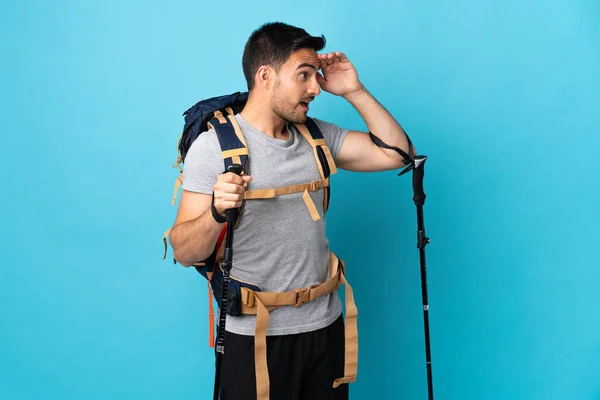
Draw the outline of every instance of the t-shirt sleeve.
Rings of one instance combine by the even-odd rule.
[[[223,173],[224,167],[221,151],[216,133],[212,129],[199,135],[190,147],[184,160],[182,189],[207,194],[212,194],[214,185],[218,176]]]
[[[332,123],[318,119],[312,118],[317,125],[321,131],[326,142],[330,150],[335,161],[342,147],[344,141],[349,130],[340,127]]]

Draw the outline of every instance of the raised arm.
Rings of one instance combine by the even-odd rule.
[[[340,52],[325,54],[319,54],[322,74],[318,77],[322,89],[330,93],[343,97],[352,104],[364,120],[370,132],[389,146],[396,147],[408,154],[409,146],[407,135],[396,120],[368,91],[359,80],[356,69],[344,54]],[[355,171],[379,171],[403,168],[404,157],[394,150],[383,148],[374,143],[368,132],[349,130],[336,162],[340,168]],[[414,147],[412,155],[416,154]]]

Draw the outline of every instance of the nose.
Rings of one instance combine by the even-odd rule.
[[[315,78],[311,80],[311,84],[308,89],[308,93],[312,95],[313,96],[317,96],[319,95],[321,90],[317,80],[316,78]]]

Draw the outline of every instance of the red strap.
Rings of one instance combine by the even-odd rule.
[[[216,246],[217,251],[220,247],[225,237],[227,229],[227,224],[229,223],[225,222],[222,230],[218,238],[216,245]]]

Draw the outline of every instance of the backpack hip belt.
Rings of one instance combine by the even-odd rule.
[[[353,290],[344,276],[345,264],[331,251],[330,262],[331,278],[324,283],[287,292],[265,292],[257,291],[241,286],[240,291],[241,314],[256,315],[255,336],[255,364],[257,395],[257,400],[269,400],[270,385],[267,364],[267,355],[266,336],[269,320],[269,312],[283,306],[293,306],[298,307],[319,297],[338,290],[341,283],[346,286],[345,347],[345,355],[344,376],[334,380],[333,387],[335,388],[342,384],[356,382],[358,355],[357,308],[354,301]]]

